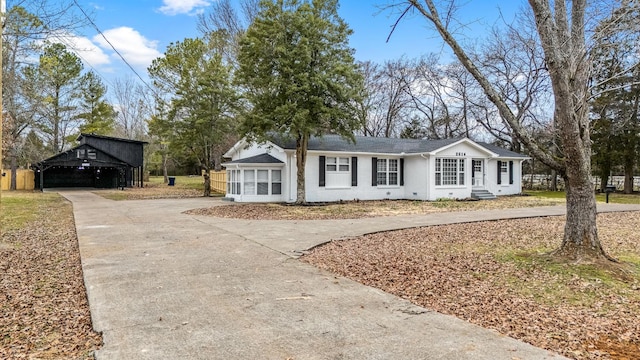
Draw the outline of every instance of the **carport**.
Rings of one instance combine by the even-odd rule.
[[[32,165],[32,168],[35,172],[35,188],[41,189],[48,188],[80,187],[99,188],[122,188],[132,186],[137,182],[140,187],[143,183],[142,173],[143,153],[143,146],[146,142],[102,136],[91,134],[83,134],[77,139],[82,143],[78,146]]]

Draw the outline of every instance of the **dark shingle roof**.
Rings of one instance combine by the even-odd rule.
[[[478,142],[479,145],[497,154],[501,157],[512,158],[529,158],[528,156],[512,151],[502,148],[498,146],[486,143],[480,142]]]
[[[338,135],[327,135],[320,137],[311,137],[308,146],[308,150],[317,151],[338,151],[362,153],[387,153],[392,154],[409,153],[419,153],[430,152],[446,146],[461,140],[460,138],[437,140],[405,139],[356,136],[354,143]],[[291,139],[274,137],[271,142],[284,149],[295,149],[295,140]]]
[[[227,164],[284,164],[283,162],[274,157],[269,154],[265,153],[266,154],[262,154],[246,158],[236,160],[225,163]]]

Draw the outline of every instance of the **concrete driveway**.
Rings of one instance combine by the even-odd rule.
[[[103,333],[104,345],[96,354],[97,359],[474,359],[556,359],[560,357],[549,352],[454,318],[419,307],[397,297],[315,268],[296,259],[302,250],[331,239],[387,229],[505,217],[563,214],[563,209],[554,207],[502,212],[464,213],[337,221],[243,221],[181,214],[188,209],[213,206],[222,202],[210,198],[126,201],[115,202],[84,191],[62,191],[62,195],[73,203],[83,269],[94,329]],[[627,208],[613,206],[609,210],[622,210]]]

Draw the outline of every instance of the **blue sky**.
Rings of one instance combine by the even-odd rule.
[[[207,11],[215,0],[77,0],[79,5],[94,17],[96,24],[110,42],[127,60],[141,76],[146,77],[146,68],[154,58],[161,56],[169,43],[199,35],[196,28],[197,14]],[[356,51],[356,60],[370,60],[379,62],[404,56],[412,58],[431,52],[446,52],[434,33],[426,27],[426,22],[416,14],[402,21],[388,43],[386,39],[397,15],[389,11],[380,11],[380,7],[393,0],[341,0],[339,12],[354,32],[350,39],[350,44]],[[98,32],[93,27],[87,27],[69,41],[74,44],[89,69],[93,69],[107,80],[116,77],[135,77],[132,71],[128,69]],[[461,0],[460,16],[467,25],[465,31],[475,36],[484,32],[487,27],[500,22],[500,12],[508,18],[522,5],[521,1],[477,0]]]

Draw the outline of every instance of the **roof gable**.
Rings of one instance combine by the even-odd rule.
[[[480,142],[479,145],[497,154],[499,157],[510,158],[529,159],[530,157],[526,155],[522,154],[494,145],[486,143]]]
[[[91,163],[95,165],[101,164],[108,165],[125,165],[125,162],[99,149],[88,144],[81,144],[64,152],[54,155],[37,163],[38,166],[47,166],[70,165],[84,163]],[[85,156],[78,158],[78,150],[88,150],[90,149],[96,152],[96,159],[90,159]]]
[[[262,154],[246,158],[236,160],[224,163],[223,165],[240,164],[280,164],[284,165],[284,162],[274,157],[267,153]]]

